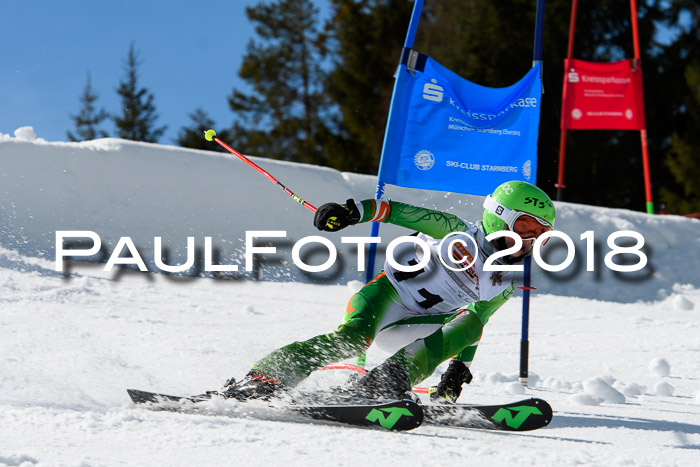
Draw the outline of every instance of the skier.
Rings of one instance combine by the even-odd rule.
[[[492,261],[497,265],[519,264],[531,252],[535,239],[554,227],[555,209],[548,195],[533,185],[518,180],[501,184],[484,202],[483,219],[473,224],[452,214],[392,201],[370,199],[361,201],[347,200],[345,204],[328,203],[320,206],[315,215],[314,224],[321,231],[336,232],[348,226],[366,222],[387,222],[417,231],[417,239],[428,244],[430,258],[425,266],[413,272],[403,272],[386,261],[383,271],[350,299],[341,325],[334,332],[317,336],[302,342],[294,342],[271,353],[255,363],[242,381],[229,380],[222,391],[223,396],[244,400],[254,398],[267,399],[296,385],[313,371],[331,363],[360,355],[381,335],[387,334],[404,339],[404,346],[350,387],[350,393],[367,398],[403,399],[410,395],[411,387],[430,376],[439,364],[453,357],[438,386],[432,389],[431,398],[455,402],[460,395],[463,383],[470,383],[472,376],[469,369],[485,325],[489,319],[513,294],[512,272],[484,272],[484,262],[493,255],[515,245],[515,241],[509,236],[486,242],[486,235],[502,230],[511,230],[523,239],[521,249]],[[404,266],[418,266],[423,258],[423,250],[415,246],[402,261]]]

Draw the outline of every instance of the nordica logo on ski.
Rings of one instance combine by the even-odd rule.
[[[377,423],[383,427],[390,430],[393,428],[402,416],[413,416],[412,412],[405,408],[395,407],[388,407],[390,408],[372,409],[365,418],[371,422]]]
[[[506,425],[514,429],[518,430],[531,415],[542,415],[542,412],[537,407],[527,406],[515,406],[517,407],[502,408],[497,411],[492,418],[495,422],[501,422],[505,421]],[[514,418],[512,411],[518,413]]]

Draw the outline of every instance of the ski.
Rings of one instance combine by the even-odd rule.
[[[417,428],[423,421],[423,408],[411,400],[392,401],[374,404],[349,404],[327,405],[305,404],[266,405],[260,401],[244,402],[218,397],[216,392],[193,396],[175,396],[131,389],[126,389],[134,404],[148,404],[151,409],[187,412],[278,420],[284,421],[295,415],[310,419],[335,422],[352,426],[381,428],[393,431],[405,431]]]
[[[532,398],[512,403],[496,405],[471,405],[461,404],[427,405],[422,406],[424,414],[424,424],[429,425],[436,425],[506,431],[529,431],[545,427],[550,423],[553,417],[552,407],[546,401],[536,398]]]
[[[167,402],[188,402],[195,403],[212,399],[210,394],[205,394],[197,396],[176,396],[131,389],[126,389],[132,401],[136,404],[147,404],[145,403],[159,404]]]

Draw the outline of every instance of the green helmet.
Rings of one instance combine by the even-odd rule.
[[[486,198],[483,205],[484,209],[482,222],[484,231],[487,235],[502,230],[508,225],[508,230],[513,230],[513,223],[522,212],[530,215],[553,228],[555,220],[555,208],[549,196],[538,187],[523,181],[509,181],[498,186],[491,195]]]

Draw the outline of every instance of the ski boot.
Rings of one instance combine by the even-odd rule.
[[[462,391],[462,386],[464,383],[469,384],[472,380],[472,375],[468,367],[462,362],[452,359],[446,372],[442,374],[440,383],[436,386],[429,388],[429,392],[431,400],[436,403],[456,403]]]
[[[388,360],[375,368],[348,388],[350,394],[363,399],[404,400],[415,400],[417,396],[412,391],[410,381],[404,370],[397,364],[392,361]]]
[[[281,395],[286,392],[288,388],[282,384],[275,378],[256,370],[251,370],[241,381],[237,382],[234,377],[226,382],[224,388],[218,393],[225,398],[232,398],[243,401],[255,399],[260,400],[267,400]]]

